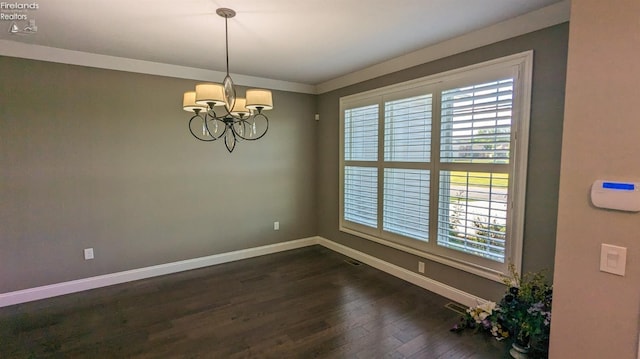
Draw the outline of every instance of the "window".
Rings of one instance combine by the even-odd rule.
[[[509,262],[520,268],[523,228],[532,52],[527,52],[457,70],[363,93],[341,98],[341,183],[340,230],[345,231],[494,279],[499,280],[498,274],[506,273]]]

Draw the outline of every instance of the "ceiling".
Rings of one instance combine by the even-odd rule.
[[[7,31],[12,21],[1,21],[0,40],[43,46],[193,68],[218,71],[225,71],[224,42],[224,19],[214,13],[218,7],[230,7],[238,13],[229,22],[229,45],[231,73],[311,85],[317,85],[371,66],[554,4],[561,0],[273,0],[47,0],[40,0],[36,10],[9,11],[3,8],[2,13],[24,14],[36,21],[39,30],[33,34],[11,34]],[[20,27],[27,21],[16,21]]]

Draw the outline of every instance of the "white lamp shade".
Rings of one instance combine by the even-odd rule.
[[[225,104],[224,97],[224,89],[221,84],[211,83],[203,83],[201,84],[197,84],[196,87],[195,103],[201,105],[208,105],[209,103],[213,103],[213,106],[219,106]]]
[[[246,100],[243,98],[237,98],[236,97],[234,106],[231,112],[234,115],[241,116],[249,116],[250,114],[250,110],[246,108]]]
[[[196,92],[194,91],[189,91],[184,93],[183,98],[183,109],[188,112],[197,112],[195,111],[199,109],[199,110],[204,111],[206,110],[206,105],[201,105],[197,104],[195,100],[196,98]]]
[[[262,89],[250,89],[246,91],[246,108],[252,110],[256,110],[260,108],[264,110],[271,110],[273,107],[272,95],[271,91]]]

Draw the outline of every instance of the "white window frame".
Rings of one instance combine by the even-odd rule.
[[[520,53],[425,77],[340,98],[339,230],[440,263],[472,273],[501,283],[501,276],[508,274],[508,264],[514,264],[518,272],[522,272],[522,256],[523,244],[530,114],[533,59],[533,50]],[[438,182],[433,180],[440,175],[440,94],[445,90],[464,85],[496,80],[506,73],[512,74],[514,79],[511,136],[509,185],[508,190],[509,196],[505,253],[505,262],[490,265],[482,258],[460,252],[452,255],[452,250],[437,246]],[[431,172],[429,224],[430,230],[429,242],[424,242],[382,231],[382,181],[379,174],[378,185],[378,228],[375,229],[344,220],[344,169],[351,161],[344,161],[344,113],[346,109],[378,103],[380,120],[378,139],[382,146],[384,139],[384,102],[428,93],[432,93],[432,134],[431,161],[426,168]],[[368,164],[377,168],[385,169],[383,151],[379,148],[377,162]]]

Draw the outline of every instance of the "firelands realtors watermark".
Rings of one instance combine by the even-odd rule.
[[[11,21],[8,32],[12,34],[27,33],[33,33],[37,32],[37,27],[35,24],[35,20],[29,16],[29,11],[38,10],[40,5],[36,2],[25,3],[13,2],[4,2],[0,2],[0,21]]]
[[[28,20],[27,14],[23,13],[19,13],[18,11],[36,10],[40,7],[38,3],[18,3],[16,2],[12,3],[4,2],[0,2],[0,20],[8,20],[12,21],[21,20]]]

